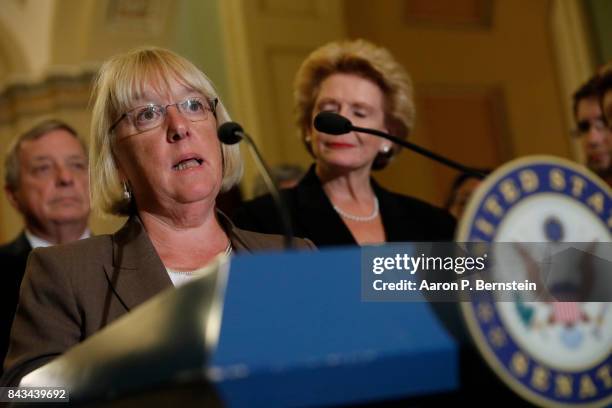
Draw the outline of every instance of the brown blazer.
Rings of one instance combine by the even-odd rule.
[[[143,226],[138,217],[131,217],[120,230],[111,235],[101,235],[68,244],[33,250],[29,258],[21,289],[20,300],[11,332],[10,348],[6,359],[2,385],[15,386],[25,374],[43,365],[158,293],[173,285]],[[283,236],[257,233],[238,229],[221,213],[219,218],[231,241],[233,248],[238,252],[262,250],[279,250],[283,248]],[[296,248],[315,248],[310,241],[295,239]]]

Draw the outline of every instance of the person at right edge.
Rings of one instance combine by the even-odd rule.
[[[317,247],[411,241],[453,241],[456,220],[447,212],[415,198],[388,191],[372,179],[371,172],[385,167],[400,149],[390,141],[370,135],[353,132],[339,136],[324,134],[314,128],[313,119],[321,111],[332,111],[348,118],[355,126],[375,128],[405,139],[414,127],[415,111],[411,81],[405,70],[386,49],[363,40],[353,40],[328,43],[311,53],[302,64],[295,78],[295,106],[298,124],[304,145],[315,161],[297,186],[281,191],[290,213],[295,235],[312,240]],[[524,404],[492,372],[478,353],[468,334],[459,311],[458,303],[439,303],[431,303],[434,313],[459,345],[461,387],[460,391],[436,396],[427,396],[410,401],[424,405],[463,402],[504,400]],[[270,194],[248,202],[235,213],[234,223],[241,228],[266,233],[283,233],[283,228]]]
[[[605,181],[608,185],[612,186],[612,131],[607,127],[599,97],[600,90],[599,89],[602,78],[601,74],[596,74],[580,87],[573,95],[573,110],[576,127],[573,133],[582,146],[585,155],[587,167]]]

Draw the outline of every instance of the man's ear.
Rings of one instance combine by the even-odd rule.
[[[13,208],[19,212],[21,212],[21,208],[17,195],[16,191],[13,190],[7,186],[5,186],[4,189],[6,196],[8,199]]]

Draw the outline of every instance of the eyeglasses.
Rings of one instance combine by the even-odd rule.
[[[132,134],[142,133],[160,126],[165,122],[168,108],[175,105],[177,109],[184,117],[193,122],[204,121],[208,119],[210,113],[216,114],[216,108],[218,103],[218,99],[208,100],[204,98],[196,97],[191,97],[182,101],[166,105],[150,104],[138,107],[122,114],[109,129],[109,133],[113,131],[123,119],[127,118],[130,124],[136,132]]]
[[[598,119],[590,120],[587,119],[577,122],[577,126],[573,133],[575,137],[579,137],[584,135],[588,133],[591,129],[591,127],[600,132],[609,130],[606,124],[602,118],[596,118]]]

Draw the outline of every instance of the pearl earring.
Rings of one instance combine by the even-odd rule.
[[[126,201],[131,201],[131,192],[128,186],[128,184],[127,182],[123,182],[123,196]]]

